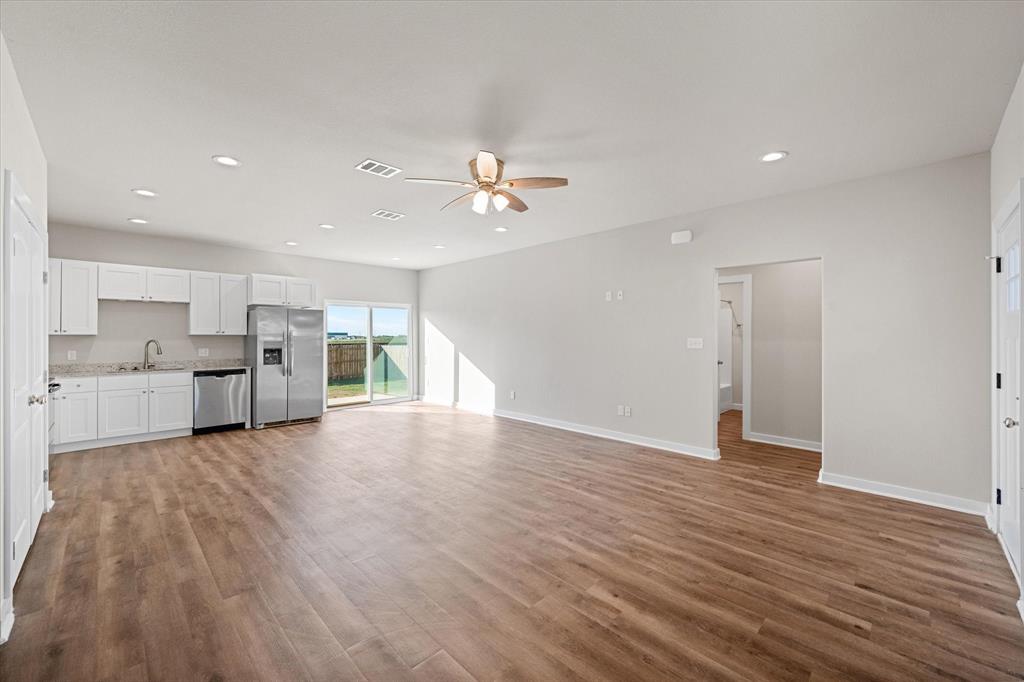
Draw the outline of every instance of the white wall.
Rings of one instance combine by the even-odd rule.
[[[50,226],[50,256],[55,257],[245,274],[254,272],[308,277],[317,281],[321,298],[416,304],[417,272],[410,270],[363,265],[212,245],[193,241],[59,224]],[[67,350],[76,350],[78,363],[141,361],[145,339],[159,338],[165,352],[160,361],[196,359],[199,347],[209,348],[209,357],[237,358],[243,355],[243,337],[188,336],[187,305],[101,301],[99,307],[99,334],[95,336],[50,336],[50,363],[67,363]]]
[[[1006,109],[991,151],[991,214],[994,218],[1006,200],[1015,183],[1019,183],[1024,174],[1024,68],[1023,66]]]
[[[5,39],[0,34],[0,170],[12,170],[22,189],[32,200],[36,217],[45,228],[47,221],[47,169],[46,160],[10,57]],[[0,438],[0,509],[3,509],[3,468],[5,452]],[[0,610],[0,621],[6,616],[4,609],[9,608],[9,595],[2,595]],[[0,391],[0,426],[5,433],[8,426],[2,422],[4,395]],[[5,255],[0,244],[0,281],[4,281],[3,263]],[[6,546],[2,526],[0,522],[0,547]],[[0,560],[0,586],[4,583],[3,564]],[[0,316],[4,315],[0,296]],[[8,199],[4,195],[2,200],[5,205]]]
[[[714,446],[716,351],[711,342],[716,321],[714,268],[822,257],[824,468],[828,472],[982,501],[989,500],[988,406],[989,157],[982,154],[889,174],[638,225],[420,272],[420,307],[424,328],[435,328],[443,354],[421,362],[427,389],[454,384],[446,373],[460,353],[477,367],[483,392],[491,382],[495,408],[707,448]],[[696,239],[689,245],[669,246],[670,232],[693,228]],[[704,337],[704,350],[686,350],[686,337]],[[633,406],[632,418],[615,416],[617,403]],[[605,302],[605,290],[624,291],[623,301]]]
[[[822,418],[822,326],[821,261],[811,260],[722,269],[720,275],[751,274],[752,282],[751,343],[750,431],[756,434],[820,443]]]

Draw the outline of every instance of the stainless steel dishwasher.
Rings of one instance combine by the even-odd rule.
[[[194,372],[194,419],[193,434],[236,428],[245,428],[249,425],[250,399],[248,373],[245,368],[214,370],[198,370]]]

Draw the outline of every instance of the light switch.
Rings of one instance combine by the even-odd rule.
[[[617,415],[620,416],[624,416],[624,406],[622,405],[618,405],[617,408]]]
[[[609,290],[605,292],[605,300],[610,302],[611,300],[612,302],[612,291]]]
[[[68,350],[67,353],[67,358],[69,361],[73,361],[77,360],[77,351],[73,350]]]
[[[697,338],[691,337],[687,339],[687,349],[703,349],[703,338]]]
[[[198,356],[201,357],[208,357],[209,355],[209,349],[207,348],[199,348],[198,351]]]
[[[624,411],[624,416],[629,417],[631,417],[631,407],[629,406],[625,406]]]
[[[510,393],[510,398],[511,400],[515,400],[516,398],[516,394],[515,390],[511,390]]]
[[[621,301],[622,299],[623,301],[623,290],[618,290],[616,296],[617,300]]]

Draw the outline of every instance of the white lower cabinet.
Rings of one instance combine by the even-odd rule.
[[[193,387],[189,385],[151,388],[149,394],[149,432],[156,432],[188,428],[193,427]]]
[[[61,394],[54,396],[55,439],[61,444],[97,439],[97,394],[94,390],[90,392]]]
[[[97,434],[99,439],[141,434],[149,431],[149,388],[132,388],[119,390],[106,390],[98,392],[98,425]]]

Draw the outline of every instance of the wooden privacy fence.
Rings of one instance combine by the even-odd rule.
[[[366,343],[333,344],[328,343],[328,380],[363,378],[366,367]],[[373,354],[376,374],[384,374],[377,379],[385,378],[396,379],[405,377],[409,359],[408,345],[373,343]]]

